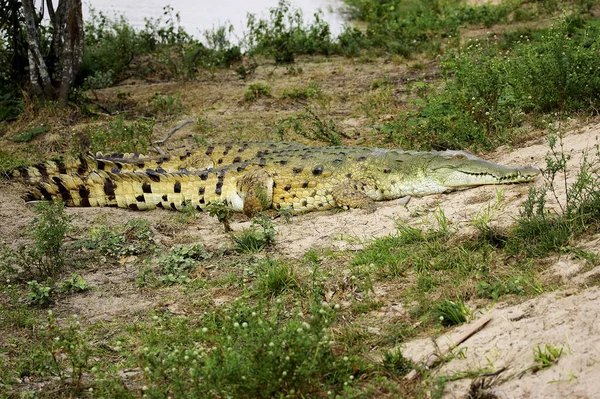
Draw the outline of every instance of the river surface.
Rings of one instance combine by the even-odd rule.
[[[144,19],[149,18],[155,19],[162,16],[164,7],[170,5],[175,12],[179,12],[182,27],[189,33],[199,38],[203,38],[203,32],[227,24],[233,25],[234,29],[233,41],[237,41],[242,38],[246,27],[247,13],[253,13],[259,18],[267,18],[269,14],[269,9],[277,6],[278,0],[168,0],[152,0],[140,1],[118,0],[88,0],[83,3],[84,19],[90,15],[90,7],[109,16],[116,14],[123,14],[135,28],[143,28],[145,24]],[[291,0],[291,6],[302,11],[305,22],[313,20],[314,13],[318,10],[323,11],[323,18],[329,25],[334,36],[341,32],[345,23],[340,11],[344,6],[341,0]]]

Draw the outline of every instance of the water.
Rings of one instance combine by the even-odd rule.
[[[230,23],[234,28],[234,34],[240,40],[246,27],[246,13],[254,13],[259,19],[268,17],[268,9],[278,5],[278,0],[260,0],[256,1],[242,0],[151,0],[142,1],[106,0],[90,0],[83,3],[84,18],[88,17],[90,7],[111,16],[115,13],[124,15],[135,28],[144,28],[144,18],[157,18],[163,15],[163,7],[169,5],[180,14],[181,24],[187,32],[199,38],[203,38],[203,32],[210,29]],[[342,31],[345,22],[340,12],[343,6],[341,0],[292,0],[291,7],[302,10],[304,21],[312,21],[314,13],[319,9],[323,11],[323,18],[330,26],[332,34],[336,35]]]

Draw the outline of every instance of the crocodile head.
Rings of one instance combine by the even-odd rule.
[[[517,183],[532,181],[540,174],[539,169],[531,166],[507,166],[487,161],[465,152],[459,151],[425,152],[404,152],[391,150],[385,157],[387,164],[393,163],[396,167],[391,169],[388,179],[390,186],[391,196],[414,195],[424,195],[459,190],[482,185]]]

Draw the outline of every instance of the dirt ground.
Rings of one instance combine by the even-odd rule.
[[[599,266],[591,270],[581,261],[555,256],[549,262],[548,279],[556,282],[556,290],[519,304],[500,302],[476,312],[475,319],[490,316],[492,321],[453,352],[461,354],[434,372],[440,376],[458,375],[472,370],[489,369],[495,371],[493,393],[502,398],[600,398],[600,325],[598,320],[600,311]],[[275,250],[278,255],[289,258],[300,258],[310,249],[354,250],[362,247],[369,239],[395,233],[398,221],[417,227],[435,223],[434,212],[439,209],[443,211],[452,229],[468,237],[473,231],[472,220],[486,212],[494,224],[505,226],[512,224],[531,184],[485,186],[449,194],[381,202],[373,213],[362,210],[317,212],[293,217],[289,223],[279,217],[273,220],[277,230]],[[114,97],[117,91],[127,90],[135,100],[152,92],[181,92],[185,104],[193,104],[180,119],[202,115],[213,124],[213,130],[225,132],[220,140],[254,139],[263,131],[263,138],[276,139],[275,133],[265,127],[281,116],[302,109],[301,105],[273,99],[265,99],[250,105],[240,102],[232,106],[226,98],[242,99],[245,84],[233,76],[223,78],[226,85],[216,85],[212,78],[184,87],[180,84],[159,84],[144,89],[144,93],[136,93],[136,86],[108,89],[99,94],[100,99]],[[353,144],[371,143],[365,128],[369,121],[357,115],[357,108],[349,104],[369,104],[372,80],[385,78],[393,84],[400,83],[413,74],[419,74],[418,79],[426,79],[427,72],[415,72],[407,65],[384,64],[378,71],[360,64],[340,66],[335,61],[329,64],[305,63],[303,76],[287,76],[283,70],[270,71],[280,77],[272,86],[275,92],[316,80],[330,96],[328,105]],[[88,270],[83,276],[94,289],[85,295],[70,296],[55,305],[54,309],[59,315],[77,314],[91,322],[125,316],[139,310],[165,307],[174,313],[186,313],[186,304],[177,301],[177,293],[162,292],[160,298],[136,290],[134,282],[140,270],[126,257],[117,268]],[[151,222],[155,240],[166,247],[182,243],[203,243],[207,248],[215,250],[229,243],[230,239],[216,219],[204,214],[190,224],[173,224],[174,212],[159,210],[142,213],[120,209],[69,208],[73,223],[82,234],[93,224],[120,226],[128,220],[143,217]],[[0,240],[14,247],[25,242],[21,234],[35,213],[19,198],[27,189],[22,183],[0,181]],[[594,150],[600,130],[600,122],[593,120],[589,122],[577,122],[565,128],[563,150],[570,154],[568,178],[572,183],[585,152]],[[521,144],[520,148],[501,148],[483,157],[492,161],[509,165],[533,165],[543,168],[549,148],[545,136]],[[387,287],[384,282],[376,282],[373,290],[383,307],[373,315],[380,323],[405,310],[394,299],[394,287]],[[562,346],[564,353],[555,366],[536,372],[520,373],[532,366],[534,349],[539,345]],[[402,345],[402,353],[418,363],[434,350],[430,337],[421,337]],[[445,396],[451,398],[466,397],[471,380],[464,378],[447,385]],[[441,349],[470,327],[470,323],[457,328],[436,339]],[[216,305],[230,301],[235,292],[212,292],[212,301]],[[600,238],[587,236],[578,246],[597,252]],[[238,232],[251,224],[245,217],[237,216],[231,227]],[[400,90],[392,94],[399,107],[404,94]],[[176,134],[182,138],[191,133],[189,125]],[[565,191],[558,187],[558,202],[565,200]],[[258,71],[258,77],[268,79],[267,70]],[[165,223],[178,226],[170,229],[161,228]],[[533,185],[544,185],[542,176]],[[556,199],[548,198],[551,204],[559,206]],[[82,128],[67,128],[72,133]],[[374,115],[381,121],[386,115]],[[170,120],[164,125],[175,126]]]
[[[490,316],[492,321],[453,352],[461,353],[435,372],[439,375],[456,375],[474,370],[489,369],[500,373],[487,380],[495,379],[493,393],[503,398],[593,398],[600,392],[600,321],[600,290],[596,287],[587,288],[587,284],[600,278],[600,267],[590,270],[582,263],[565,257],[553,261],[548,272],[556,278],[560,289],[516,305],[499,303],[478,311],[475,318]],[[417,226],[435,222],[432,214],[438,208],[442,209],[454,229],[469,235],[472,219],[486,209],[491,209],[493,223],[509,225],[517,214],[519,206],[526,197],[529,185],[484,186],[444,195],[416,198],[379,203],[377,209],[371,213],[360,210],[315,213],[294,217],[289,224],[280,218],[273,219],[278,232],[276,251],[285,257],[298,258],[311,248],[358,249],[366,239],[392,234],[398,221]],[[182,311],[182,305],[173,300],[144,297],[132,284],[139,272],[124,259],[119,269],[89,271],[84,277],[91,285],[99,288],[84,296],[72,296],[57,305],[58,312],[79,314],[91,322],[158,306],[165,306],[175,312]],[[6,243],[15,244],[21,241],[20,233],[34,214],[19,197],[25,188],[19,183],[3,182],[0,189],[0,235]],[[228,237],[215,219],[203,214],[191,225],[180,225],[179,231],[166,236],[155,230],[157,240],[163,244],[201,242],[210,248],[217,248],[228,241]],[[173,217],[173,213],[158,210],[144,213],[118,209],[69,208],[74,224],[82,230],[100,220],[109,225],[118,225],[130,219],[142,216],[155,225]],[[593,150],[600,129],[600,123],[570,127],[564,138],[564,150],[571,155],[569,180],[575,177],[585,150]],[[531,164],[543,168],[549,147],[545,139],[541,138],[514,149],[501,148],[489,156],[491,160],[508,165]],[[564,353],[556,366],[533,373],[519,373],[533,366],[533,350],[540,345],[551,345],[563,348]],[[403,354],[418,363],[435,349],[429,336],[405,343],[402,347]],[[465,397],[472,382],[467,378],[448,384],[444,395],[454,398]],[[382,315],[402,311],[402,306],[393,302],[393,295],[377,285],[374,289],[384,303]],[[471,325],[463,325],[437,338],[438,347],[443,349]],[[597,252],[599,237],[587,237],[585,243],[576,243]],[[237,231],[249,226],[249,222],[241,219],[231,225]],[[215,302],[228,302],[227,296],[214,298]],[[534,184],[540,186],[544,182],[541,176]],[[559,192],[559,201],[564,199],[564,190]]]

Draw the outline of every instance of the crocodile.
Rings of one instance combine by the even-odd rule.
[[[269,208],[288,208],[294,213],[338,207],[349,208],[371,208],[375,201],[388,200],[409,196],[421,196],[464,189],[481,185],[528,182],[534,180],[539,173],[537,168],[530,166],[507,166],[493,163],[461,151],[418,152],[364,147],[309,147],[301,145],[278,146],[272,151],[262,151],[243,160],[231,160],[231,164],[205,169],[180,171],[150,168],[132,171],[95,169],[86,174],[58,174],[39,184],[23,197],[28,201],[60,199],[70,206],[109,206],[141,210],[160,208],[180,210],[190,206],[203,211],[210,202],[224,202],[235,211],[241,211],[248,216]]]

